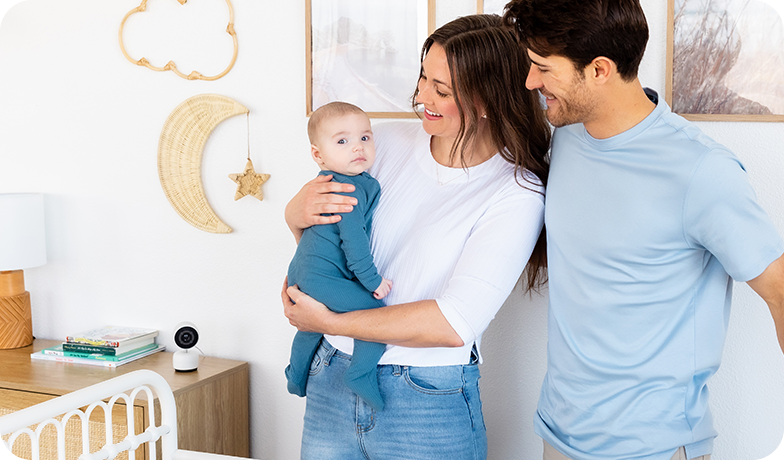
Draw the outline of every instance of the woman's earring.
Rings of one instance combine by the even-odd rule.
[[[488,115],[484,114],[480,117],[485,119],[488,117],[486,116]]]

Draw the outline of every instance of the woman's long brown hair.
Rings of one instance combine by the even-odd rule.
[[[527,89],[525,83],[530,64],[526,50],[521,45],[513,29],[504,27],[502,19],[496,15],[471,15],[454,20],[436,30],[423,44],[421,61],[435,42],[445,50],[449,65],[455,101],[459,109],[461,124],[459,133],[451,152],[451,159],[459,158],[465,167],[468,151],[477,137],[480,116],[478,107],[484,108],[494,146],[504,159],[515,166],[516,178],[538,188],[538,184],[526,176],[525,171],[532,173],[546,186],[549,169],[549,152],[551,132],[537,94]],[[547,282],[545,228],[543,228],[524,272],[525,291],[537,290]],[[413,103],[415,108],[418,89],[414,93]]]

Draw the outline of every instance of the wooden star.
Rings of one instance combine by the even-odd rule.
[[[245,172],[237,174],[230,174],[228,177],[239,185],[234,197],[235,201],[247,195],[253,196],[260,200],[263,200],[263,196],[262,185],[270,178],[270,174],[259,174],[255,172],[252,162],[249,158],[244,171]]]

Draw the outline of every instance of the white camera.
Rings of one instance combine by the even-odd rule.
[[[181,322],[175,328],[173,338],[175,343],[181,350],[174,353],[173,358],[173,366],[176,371],[185,372],[195,371],[198,367],[199,361],[199,354],[189,350],[197,345],[199,335],[198,330],[194,324],[189,322]]]

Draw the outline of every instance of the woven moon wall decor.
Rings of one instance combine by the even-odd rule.
[[[204,146],[209,136],[217,125],[227,118],[249,112],[247,108],[230,98],[214,94],[203,94],[189,98],[178,106],[169,116],[164,124],[159,143],[158,156],[158,168],[161,184],[167,198],[176,211],[182,218],[195,227],[211,233],[231,233],[232,229],[221,220],[207,202],[201,179],[201,163]]]
[[[120,25],[119,32],[119,42],[121,50],[126,59],[130,62],[137,65],[146,67],[154,71],[162,72],[169,70],[180,77],[189,80],[196,80],[213,81],[221,78],[227,74],[233,67],[236,61],[238,54],[238,41],[234,25],[234,14],[232,4],[230,0],[225,0],[227,4],[229,12],[229,22],[226,31],[232,37],[233,41],[234,49],[232,58],[227,68],[219,74],[214,76],[208,77],[195,70],[186,75],[178,70],[174,62],[170,61],[163,67],[157,67],[152,65],[147,59],[143,57],[137,60],[133,59],[128,53],[125,48],[123,38],[123,33],[125,24],[129,17],[139,12],[145,12],[148,0],[142,0],[140,6],[128,12],[123,19]],[[177,0],[180,4],[185,5],[188,0]]]

